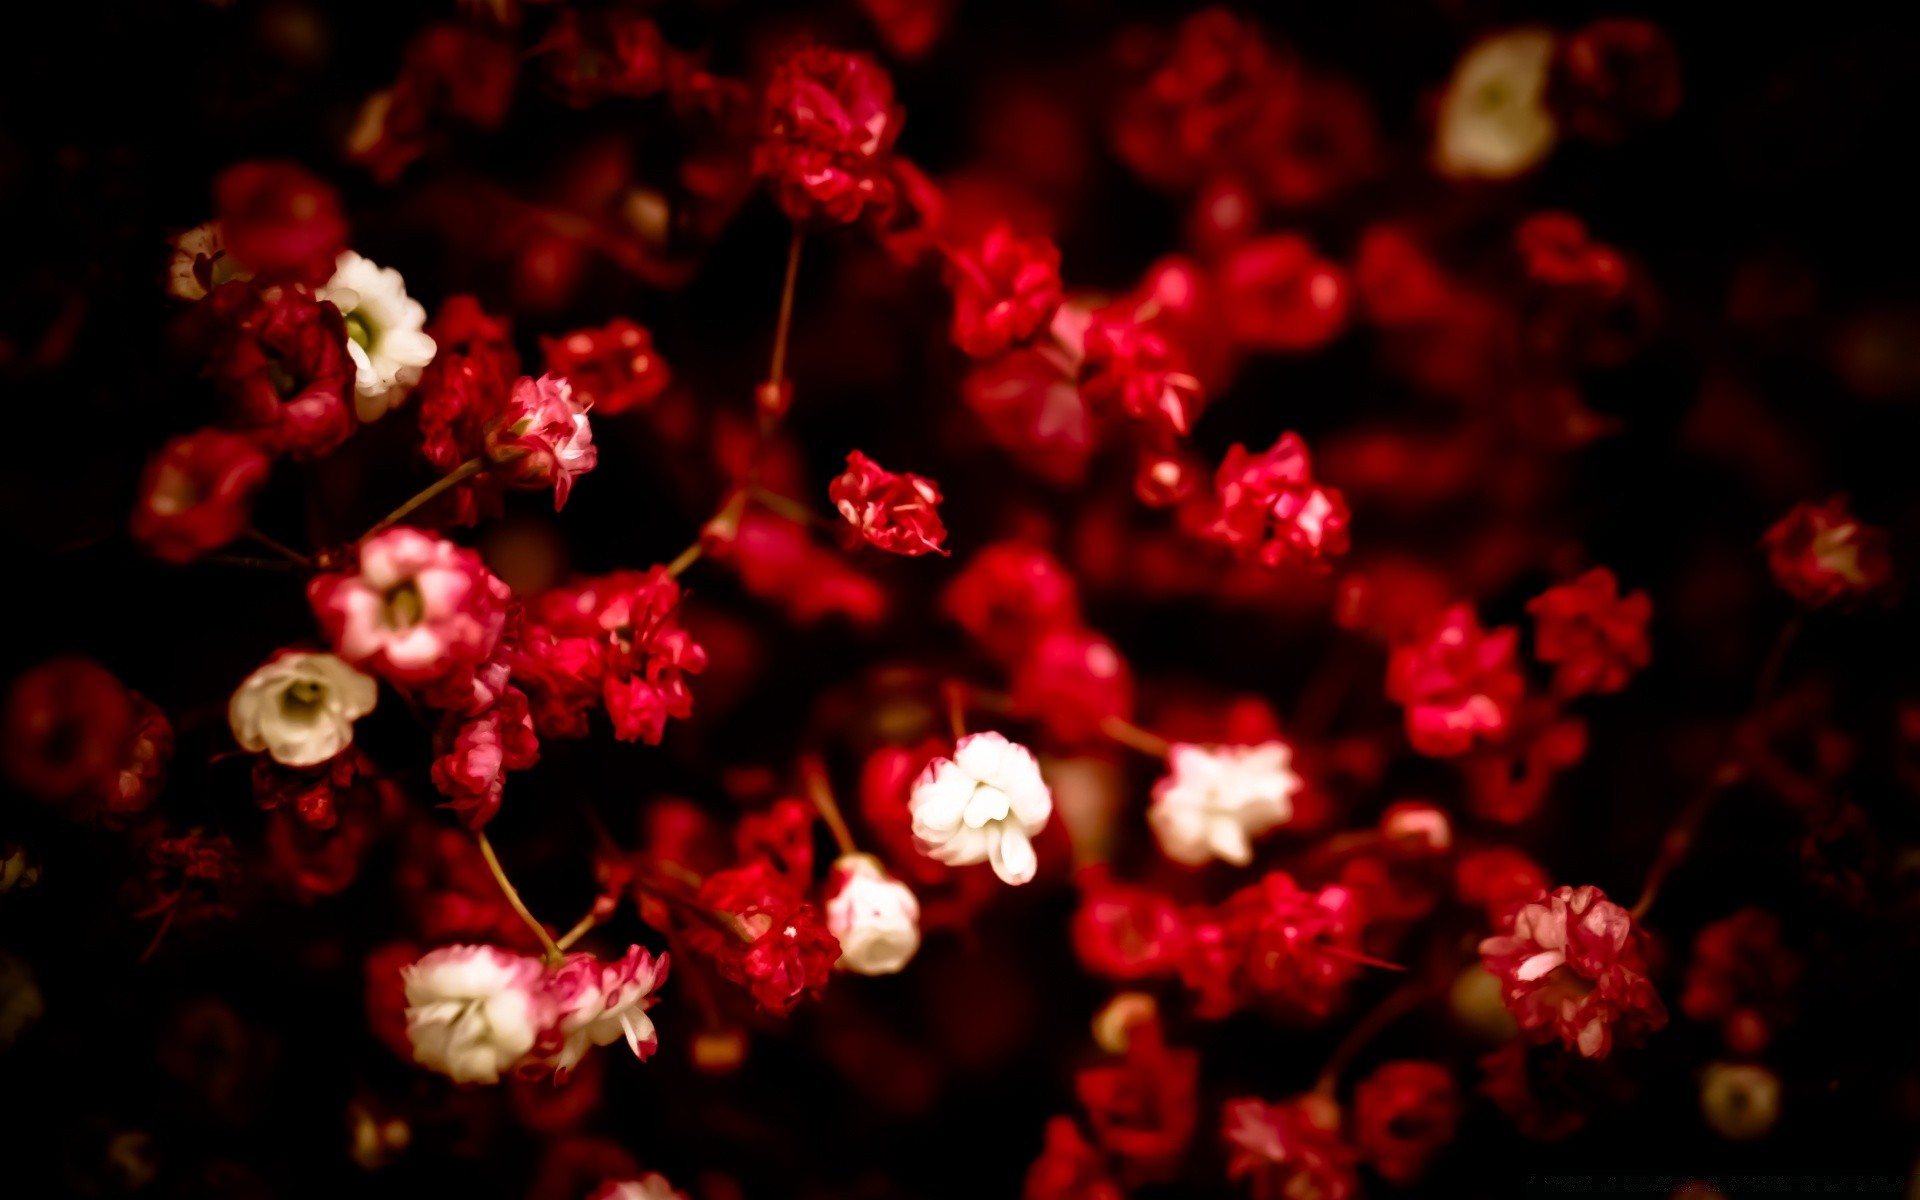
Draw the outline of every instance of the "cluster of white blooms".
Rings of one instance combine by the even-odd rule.
[[[436,354],[436,342],[424,332],[427,317],[423,306],[408,295],[403,277],[394,268],[383,268],[349,249],[339,256],[333,277],[318,291],[318,298],[332,303],[344,315],[350,336],[348,348],[356,367],[355,394],[357,416],[363,423],[376,420],[401,403]]]
[[[1052,796],[1031,751],[996,732],[983,732],[959,738],[952,758],[939,758],[928,764],[912,787],[909,804],[913,834],[922,853],[951,866],[989,861],[997,875],[1008,884],[1023,885],[1034,877],[1038,863],[1031,838],[1044,828],[1053,810]]]
[[[619,962],[603,963],[588,954],[574,954],[551,968],[542,960],[491,946],[461,945],[434,950],[403,970],[408,1036],[418,1063],[462,1083],[495,1083],[507,1072],[563,1074],[581,1061],[589,1047],[625,1038],[636,1057],[645,1060],[657,1047],[657,1033],[646,1012],[667,972],[668,956],[653,959],[645,949],[633,946]]]
[[[1168,752],[1169,774],[1155,785],[1148,819],[1166,857],[1182,864],[1198,865],[1217,858],[1239,866],[1251,862],[1251,840],[1291,819],[1293,797],[1303,783],[1291,769],[1291,748],[1284,742],[1272,741],[1255,746],[1208,747],[1175,743]]]
[[[354,722],[372,711],[377,699],[377,682],[333,654],[283,651],[244,680],[229,702],[229,720],[235,738],[244,749],[256,753],[264,751],[278,763],[293,767],[313,766],[333,758],[352,743]]]

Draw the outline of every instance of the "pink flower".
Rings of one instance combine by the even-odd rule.
[[[894,190],[887,158],[903,121],[888,74],[868,57],[810,45],[792,53],[779,63],[767,88],[763,136],[756,155],[756,168],[770,180],[777,202],[792,220],[849,224],[870,209],[885,210],[893,201]]]
[[[538,745],[525,694],[510,686],[498,702],[476,715],[463,719],[456,714],[448,714],[436,739],[442,752],[432,765],[431,777],[435,787],[448,798],[449,804],[469,827],[479,830],[498,812],[507,772],[528,769],[538,761]]]
[[[504,411],[488,425],[484,449],[494,475],[511,486],[528,490],[555,489],[555,511],[562,509],[576,477],[595,468],[597,458],[586,406],[576,401],[566,380],[543,374],[538,380],[522,377],[514,385]]]
[[[458,686],[492,655],[505,624],[512,591],[486,568],[476,553],[411,527],[397,526],[375,535],[360,546],[358,570],[320,575],[308,585],[309,600],[317,618],[338,655],[403,687]]]
[[[1760,544],[1768,551],[1770,568],[1777,584],[1807,608],[1819,608],[1838,601],[1857,602],[1882,590],[1889,581],[1891,570],[1885,530],[1866,525],[1853,515],[1846,495],[1837,495],[1820,504],[1799,503],[1767,532]]]
[[[556,1013],[555,1022],[543,1035],[534,1052],[540,1070],[552,1070],[562,1078],[580,1062],[592,1046],[605,1046],[624,1038],[635,1057],[644,1062],[658,1049],[658,1035],[646,1010],[658,1001],[655,994],[667,977],[670,956],[663,954],[656,960],[643,947],[631,946],[621,959],[605,964],[589,953],[574,953],[548,971],[543,985]]]
[[[991,227],[977,243],[948,249],[946,277],[954,296],[953,342],[970,357],[985,359],[997,356],[1014,344],[1028,342],[1046,326],[1062,299],[1058,249],[1049,238],[1019,239],[1004,221]]]
[[[1340,1137],[1340,1109],[1331,1098],[1313,1093],[1275,1104],[1252,1098],[1229,1099],[1223,1107],[1223,1137],[1229,1149],[1228,1178],[1251,1180],[1254,1200],[1347,1200],[1360,1194],[1356,1152]]]
[[[1255,457],[1237,443],[1229,450],[1215,477],[1218,517],[1202,530],[1204,535],[1231,548],[1239,558],[1272,567],[1285,563],[1322,567],[1327,559],[1345,554],[1349,545],[1349,510],[1342,492],[1313,481],[1307,447],[1297,434],[1287,432],[1265,453]]]
[[[1618,692],[1636,672],[1647,667],[1651,655],[1646,632],[1652,604],[1643,590],[1620,596],[1616,577],[1607,568],[1595,568],[1569,583],[1550,588],[1526,606],[1536,622],[1535,653],[1541,662],[1558,664],[1554,689],[1563,697]]]
[[[1647,961],[1642,936],[1628,910],[1609,901],[1597,887],[1563,887],[1541,894],[1518,910],[1508,933],[1483,940],[1479,948],[1485,967],[1501,981],[1503,1001],[1525,1031],[1544,1042],[1557,1035],[1565,1046],[1588,1058],[1606,1058],[1616,1034],[1635,1038],[1664,1026],[1668,1015],[1646,975]]]
[[[170,562],[185,563],[232,541],[242,533],[251,518],[252,498],[270,474],[270,458],[253,439],[208,428],[170,441],[149,462],[141,478],[138,499],[130,524],[131,535],[155,556]]]
[[[1478,740],[1496,740],[1509,728],[1525,687],[1516,664],[1517,630],[1509,626],[1483,632],[1470,605],[1454,605],[1430,623],[1422,637],[1396,647],[1389,658],[1386,696],[1404,706],[1407,734],[1416,752],[1435,757],[1449,757],[1466,752]]]
[[[937,508],[943,499],[938,485],[932,479],[908,473],[895,474],[886,470],[858,450],[848,454],[846,471],[829,485],[829,497],[848,522],[872,545],[889,552],[911,557],[930,553],[948,554],[940,543],[947,534]]]

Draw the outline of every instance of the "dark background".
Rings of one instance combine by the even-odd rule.
[[[277,646],[313,636],[299,589],[282,576],[144,562],[122,534],[139,464],[162,439],[208,420],[213,399],[174,339],[178,305],[162,292],[167,234],[207,218],[211,176],[248,156],[297,158],[341,188],[360,250],[400,269],[428,310],[457,290],[515,317],[520,342],[624,314],[644,323],[697,403],[744,411],[769,338],[786,226],[760,198],[712,245],[691,285],[667,295],[596,264],[558,301],[531,311],[515,263],[462,242],[461,190],[478,178],[518,196],[552,196],[569,155],[590,139],[632,137],[639,176],[661,173],[657,102],[569,110],[524,78],[510,121],[377,187],[336,150],[361,98],[392,80],[405,40],[444,5],[125,2],[34,6],[0,77],[1,379],[12,435],[0,463],[0,539],[14,635],[0,642],[0,676],[63,650],[93,655],[172,714],[182,741],[162,810],[182,823],[258,836],[243,764],[216,762],[230,687]],[[1653,595],[1655,666],[1623,695],[1591,706],[1591,749],[1521,840],[1560,879],[1633,895],[1673,810],[1693,791],[1790,607],[1767,586],[1755,540],[1792,502],[1843,489],[1900,544],[1920,531],[1914,393],[1863,398],[1833,368],[1836,340],[1864,312],[1916,320],[1913,66],[1920,39],[1874,4],[1687,6],[1653,14],[1680,47],[1686,98],[1677,117],[1616,149],[1567,143],[1527,182],[1478,192],[1453,254],[1470,261],[1533,207],[1567,207],[1642,260],[1666,302],[1658,336],[1634,363],[1589,381],[1589,404],[1626,420],[1625,434],[1561,461],[1553,509],[1525,515]],[[0,1066],[6,1195],[100,1191],[102,1145],[115,1130],[149,1131],[162,1168],[150,1195],[524,1195],[544,1151],[496,1098],[455,1102],[364,1034],[359,960],[393,928],[380,853],[347,895],[308,907],[253,890],[237,921],[176,932],[151,961],[117,891],[131,864],[113,836],[71,829],[8,796],[0,832],[31,844],[47,869],[38,889],[0,898],[0,941],[38,974],[49,1016]],[[1007,898],[966,942],[944,934],[902,978],[842,981],[728,1077],[695,1073],[673,1043],[691,1022],[667,988],[660,1057],[644,1067],[607,1055],[605,1105],[587,1124],[698,1194],[706,1171],[735,1175],[747,1196],[1014,1196],[1049,1115],[1073,1111],[1072,1070],[1093,1058],[1085,1023],[1106,992],[1080,972],[1065,938],[1073,891],[1052,885]],[[1510,1194],[1525,1173],[1907,1173],[1920,1127],[1913,992],[1915,796],[1896,780],[1895,702],[1916,697],[1913,623],[1898,609],[1816,619],[1796,647],[1787,675],[1834,689],[1833,722],[1859,738],[1858,768],[1843,785],[1871,819],[1864,899],[1833,900],[1805,882],[1791,824],[1761,795],[1727,796],[1657,912],[1669,1005],[1693,931],[1745,903],[1773,907],[1815,963],[1799,1019],[1768,1057],[1786,1084],[1782,1124],[1758,1145],[1722,1143],[1698,1118],[1696,1072],[1716,1055],[1712,1034],[1681,1019],[1628,1061],[1638,1094],[1557,1147],[1524,1142],[1481,1100],[1422,1189],[1434,1195]],[[853,237],[809,248],[794,337],[795,437],[820,485],[852,445],[942,480],[956,561],[878,564],[895,612],[879,629],[785,632],[778,614],[716,574],[691,576],[698,599],[750,629],[751,695],[708,705],[656,751],[595,740],[558,747],[510,792],[494,832],[536,910],[562,921],[586,905],[584,804],[624,834],[644,796],[684,793],[722,809],[719,768],[776,764],[889,662],[964,662],[932,605],[940,582],[1022,508],[1072,529],[1083,497],[1023,480],[968,428],[932,277],[900,276]],[[1422,104],[1476,33],[1527,18],[1574,28],[1600,6],[1372,3],[1293,7],[1265,18],[1273,37],[1364,87],[1394,165],[1342,202],[1297,221],[1338,259],[1370,218],[1456,202],[1421,170]],[[1174,22],[1178,6],[971,2],[924,61],[890,64],[909,119],[899,148],[937,177],[991,142],[995,95],[1015,83],[1098,95],[1105,47],[1123,21]],[[1288,712],[1333,633],[1319,617],[1148,603],[1118,587],[1089,595],[1088,620],[1125,650],[1139,677],[1255,692]],[[557,529],[568,561],[586,572],[665,560],[688,541],[719,492],[632,421],[596,431],[604,457],[556,524],[539,495],[510,502],[515,530]],[[1418,419],[1418,403],[1376,367],[1364,328],[1310,359],[1252,361],[1195,435],[1210,460],[1232,442]],[[1181,208],[1137,184],[1107,153],[1089,100],[1085,199],[1059,223],[1069,282],[1120,289],[1178,241]],[[1321,1033],[1285,1032],[1253,1018],[1173,1029],[1203,1052],[1201,1125],[1187,1178],[1219,1180],[1218,1100],[1308,1087],[1349,1014]],[[406,457],[406,409],[351,445],[309,511],[300,469],[279,469],[256,522],[297,542],[350,535],[427,479]],[[710,47],[715,70],[746,73],[766,43],[800,27],[847,47],[872,48],[871,27],[854,7],[694,4],[657,14],[674,45]],[[1481,497],[1417,516],[1356,512],[1356,539],[1445,560],[1512,515]],[[421,1112],[411,1152],[367,1175],[345,1158],[345,1104],[365,1094]],[[1726,318],[1735,275],[1758,262],[1811,279],[1805,311],[1756,334]],[[1471,1085],[1473,1047],[1434,1015],[1397,1024],[1365,1057],[1438,1056]],[[390,705],[364,736],[427,805],[423,740]],[[1759,399],[1755,412],[1703,439],[1692,425],[1709,384],[1730,378]],[[1487,622],[1511,622],[1550,576],[1540,569],[1479,600]],[[209,996],[223,1012],[178,1070],[158,1055]],[[1360,826],[1400,792],[1441,786],[1415,762],[1342,818]],[[1391,725],[1395,715],[1367,684],[1342,721]],[[1125,464],[1107,463],[1089,494],[1124,493]],[[1356,1014],[1392,987],[1371,979],[1356,989]],[[1141,1195],[1227,1194],[1195,1183]],[[1133,761],[1129,796],[1152,778]]]

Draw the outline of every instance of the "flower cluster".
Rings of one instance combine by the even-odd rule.
[[[1483,941],[1479,949],[1487,969],[1502,982],[1502,999],[1525,1032],[1539,1040],[1557,1039],[1586,1058],[1606,1058],[1618,1037],[1634,1040],[1665,1025],[1668,1013],[1650,983],[1643,935],[1627,910],[1609,900],[1597,887],[1562,887],[1541,894],[1517,910],[1507,931]]]
[[[460,1083],[494,1083],[508,1075],[565,1075],[578,1066],[590,1048],[623,1040],[642,1062],[657,1050],[658,1037],[647,1012],[667,974],[668,956],[654,957],[636,945],[616,962],[602,962],[588,954],[573,954],[554,965],[491,945],[454,945],[430,952],[401,971],[406,1000],[406,1034],[417,1062]]]

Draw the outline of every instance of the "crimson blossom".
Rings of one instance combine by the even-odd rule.
[[[1429,623],[1421,635],[1394,648],[1388,664],[1387,696],[1404,706],[1407,736],[1416,751],[1436,758],[1464,754],[1476,741],[1498,739],[1508,730],[1525,688],[1516,663],[1518,631],[1510,627],[1483,631],[1470,605],[1454,605]]]
[[[1348,550],[1350,514],[1342,492],[1314,481],[1307,446],[1296,434],[1288,432],[1263,454],[1255,455],[1236,443],[1228,452],[1215,477],[1218,516],[1202,530],[1204,535],[1229,547],[1239,557],[1273,567],[1286,563],[1322,567],[1327,559],[1341,556]]]
[[[846,470],[829,485],[829,500],[868,543],[880,549],[905,556],[949,553],[941,544],[947,534],[938,510],[943,497],[936,482],[920,475],[889,472],[857,449],[847,456]]]
[[[1538,1041],[1558,1040],[1586,1058],[1606,1058],[1617,1036],[1632,1040],[1665,1026],[1668,1013],[1650,983],[1643,935],[1628,910],[1608,900],[1600,888],[1562,886],[1549,893],[1541,893],[1515,913],[1509,931],[1481,941],[1480,952],[1487,969],[1501,980],[1503,1001],[1527,1033]]]
[[[1636,672],[1644,669],[1652,657],[1645,630],[1651,615],[1651,602],[1642,590],[1622,596],[1612,571],[1597,567],[1568,583],[1551,588],[1526,605],[1536,622],[1535,652],[1540,661],[1557,665],[1554,690],[1563,697],[1618,692]]]
[[[766,89],[764,132],[755,157],[757,169],[768,178],[780,207],[794,220],[847,225],[871,210],[884,210],[893,203],[894,191],[887,158],[903,122],[889,75],[868,57],[809,45],[791,53],[778,64]]]

